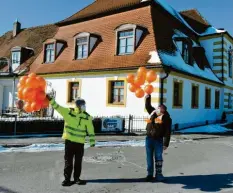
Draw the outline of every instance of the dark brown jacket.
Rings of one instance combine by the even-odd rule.
[[[164,146],[168,147],[170,142],[171,130],[172,120],[170,117],[169,113],[166,111],[162,118],[162,124],[157,124],[153,121],[157,118],[157,114],[155,112],[151,117],[151,123],[148,123],[146,127],[147,133],[148,136],[154,138],[152,139],[157,139],[164,138]],[[151,104],[151,97],[149,94],[146,98],[145,107],[148,113],[151,114],[155,109]],[[151,136],[151,133],[153,133],[153,136]]]

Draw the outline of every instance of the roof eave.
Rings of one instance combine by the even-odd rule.
[[[140,67],[143,66],[147,68],[148,69],[155,69],[164,67],[160,65],[159,66],[157,65],[144,65],[146,64],[142,65],[134,66],[130,67],[114,68],[97,69],[81,70],[70,71],[62,72],[52,72],[36,73],[39,75],[44,75],[61,74],[77,73],[94,72],[101,72],[122,71],[127,71],[136,70]]]
[[[233,41],[233,36],[228,33],[230,32],[226,31],[225,32],[215,33],[201,36],[199,36],[200,38],[205,37],[209,37],[219,35],[225,34],[228,35]]]
[[[164,64],[162,65],[165,67],[167,67],[171,69],[169,70],[176,72],[184,74],[190,76],[191,75],[193,77],[207,81],[217,84],[222,85],[223,87],[224,83],[222,83],[212,80],[199,76],[193,74],[180,70],[177,69],[170,66],[168,66]]]

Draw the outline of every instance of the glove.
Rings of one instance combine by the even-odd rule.
[[[53,98],[51,94],[46,94],[46,97],[50,102]]]
[[[148,94],[148,95],[145,96],[146,99],[151,97],[152,96]]]

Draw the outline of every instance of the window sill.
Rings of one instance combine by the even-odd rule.
[[[72,60],[74,61],[83,60],[87,60],[88,58],[87,56],[86,58],[74,59]]]
[[[182,106],[173,106],[173,109],[182,109],[184,107]]]
[[[193,109],[199,109],[199,107],[190,107]]]
[[[133,55],[135,52],[131,53],[127,53],[121,54],[115,54],[115,56],[126,56]]]
[[[205,107],[205,109],[211,109],[211,107]]]
[[[51,62],[44,62],[41,64],[53,64],[55,61]]]
[[[66,104],[74,104],[76,102],[74,102],[68,101],[70,102],[66,102]]]
[[[127,105],[123,103],[119,103],[113,104],[115,103],[106,103],[108,104],[105,106],[109,107],[125,107]]]
[[[221,109],[219,107],[215,107],[215,109]]]

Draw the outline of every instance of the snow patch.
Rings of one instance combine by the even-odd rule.
[[[149,54],[151,57],[149,61],[148,62],[148,63],[155,64],[161,63],[161,61],[157,51],[151,51]]]
[[[196,63],[193,64],[193,66],[186,64],[181,56],[180,52],[177,49],[174,53],[170,54],[163,52],[159,52],[159,54],[163,62],[163,64],[167,65],[179,70],[205,78],[212,80],[216,82],[222,83],[216,76],[212,71],[211,69],[207,68],[203,69],[205,70],[200,69]]]
[[[64,144],[62,143],[58,143],[60,144],[33,144],[29,146],[17,148],[5,148],[1,146],[0,147],[0,153],[19,152],[44,152],[59,151],[63,151],[64,149]],[[134,147],[144,147],[145,145],[145,140],[132,140],[128,141],[116,141],[102,142],[98,142],[96,143],[96,147],[121,147],[125,146]],[[90,145],[89,144],[85,144],[84,148],[86,149],[90,147]],[[175,140],[171,140],[171,143],[177,142]]]
[[[191,128],[180,131],[178,132],[181,133],[225,133],[231,131],[233,130],[231,130],[226,128],[220,125],[206,125],[208,126],[203,126],[199,127]]]
[[[202,36],[214,34],[219,33],[223,33],[227,31],[223,30],[219,30],[212,26],[208,28],[207,29],[204,33],[200,34]]]

